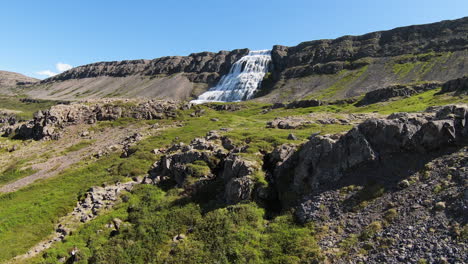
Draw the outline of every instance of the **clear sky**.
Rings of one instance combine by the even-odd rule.
[[[191,53],[205,51],[231,50],[237,48],[268,49],[277,44],[292,46],[304,41],[360,34],[402,26],[428,23],[468,16],[468,0],[324,0],[320,1],[312,0],[190,0],[153,1],[133,0],[78,0],[74,1],[34,0],[0,0],[0,70],[12,71],[39,78],[44,78],[47,71],[55,73],[68,69],[68,65],[77,66],[99,61],[134,59],[149,59],[171,55],[187,55]]]

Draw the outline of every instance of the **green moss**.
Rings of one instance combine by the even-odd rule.
[[[460,235],[461,236],[459,236],[462,241],[467,242],[468,242],[468,224],[465,224],[461,230]]]
[[[379,221],[374,221],[365,228],[362,232],[359,237],[360,240],[367,240],[371,238],[377,233],[381,231],[383,227],[382,228],[382,223]]]
[[[364,208],[373,200],[381,196],[385,193],[385,188],[381,184],[375,183],[370,183],[365,186],[358,191],[354,194],[349,197],[344,201],[344,205],[351,210],[356,212]]]
[[[338,80],[331,86],[319,92],[318,95],[314,96],[315,98],[320,99],[328,99],[332,98],[339,92],[343,90],[356,80],[363,76],[363,75],[368,69],[368,65],[365,66],[360,68],[356,70],[351,71],[347,70],[342,70],[342,71],[338,73],[339,80]]]
[[[439,184],[438,183],[435,187],[434,185],[433,192],[433,193],[437,194],[441,192],[443,190],[443,186]]]
[[[18,119],[23,120],[28,120],[33,118],[33,114],[39,110],[49,109],[50,107],[57,104],[57,102],[50,100],[38,100],[34,103],[30,102],[21,102],[22,97],[8,97],[2,96],[4,97],[0,97],[0,110],[5,109],[9,110],[18,111],[16,115]]]
[[[422,258],[418,260],[418,264],[428,264],[429,262],[425,259]]]
[[[198,178],[210,175],[211,174],[211,170],[207,163],[204,161],[198,160],[193,163],[189,164],[187,164],[187,168],[191,176]]]
[[[424,76],[431,72],[432,69],[437,65],[442,65],[447,62],[450,58],[452,54],[451,52],[435,53],[437,52],[428,52],[430,53],[418,54],[408,54],[400,56],[393,58],[391,62],[392,68],[393,73],[400,79],[404,79],[409,75],[413,76],[413,80],[417,81],[423,79]]]
[[[343,255],[358,245],[359,241],[359,236],[355,234],[352,234],[350,235],[339,243],[339,245],[341,252],[342,253],[338,255]]]
[[[393,65],[393,73],[397,75],[399,79],[401,79],[405,77],[416,67],[417,63],[409,62],[408,63],[404,63],[400,64],[397,63]]]
[[[388,210],[384,213],[384,217],[383,217],[386,221],[390,223],[394,221],[398,216],[398,213],[396,209],[394,208],[392,208]]]
[[[463,103],[468,103],[468,96],[454,96],[446,94],[437,94],[440,92],[440,88],[425,92],[406,98],[400,98],[397,100],[373,104],[360,107],[357,107],[353,104],[331,105],[327,105],[316,107],[307,108],[302,110],[304,112],[321,112],[344,113],[374,113],[389,114],[397,112],[416,112],[423,111],[430,106]]]
[[[268,185],[268,183],[265,177],[265,172],[261,170],[257,170],[254,174],[253,177],[254,181],[258,186],[256,187],[267,187]]]

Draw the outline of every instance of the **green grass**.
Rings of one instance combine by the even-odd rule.
[[[229,132],[220,132],[231,138],[238,145],[249,145],[245,158],[256,160],[261,167],[262,156],[258,153],[271,151],[275,146],[285,143],[304,143],[312,133],[319,132],[323,134],[347,131],[352,126],[338,125],[320,125],[316,124],[293,130],[286,130],[266,128],[266,123],[277,117],[301,115],[317,112],[336,113],[337,117],[341,114],[375,112],[386,114],[403,111],[421,111],[429,106],[460,102],[468,103],[467,97],[453,97],[446,95],[436,95],[437,89],[404,99],[360,107],[350,104],[293,109],[275,109],[264,113],[266,104],[246,102],[241,110],[233,112],[213,110],[202,105],[206,112],[202,117],[188,117],[195,109],[180,112],[176,120],[140,121],[129,119],[101,122],[94,126],[99,130],[106,127],[158,123],[163,127],[178,122],[184,126],[170,126],[139,142],[132,149],[133,154],[127,158],[120,158],[115,154],[93,162],[85,161],[63,172],[55,178],[37,182],[14,193],[0,195],[0,261],[6,260],[25,251],[51,233],[58,218],[71,211],[77,200],[89,187],[129,176],[144,175],[158,156],[152,154],[151,149],[167,147],[178,142],[188,143],[194,138],[203,136],[209,131],[227,127]],[[194,204],[180,203],[176,188],[166,193],[151,187],[142,187],[133,198],[136,202],[129,202],[129,211],[125,205],[101,219],[83,226],[78,233],[52,249],[46,259],[51,260],[65,253],[74,242],[81,247],[85,258],[93,256],[93,262],[98,263],[117,259],[138,263],[155,254],[171,263],[177,263],[173,256],[178,256],[180,260],[196,260],[203,262],[219,259],[229,261],[263,263],[283,263],[287,261],[294,263],[308,257],[317,258],[317,251],[310,228],[294,224],[288,216],[281,216],[269,223],[263,218],[264,210],[252,204],[243,209],[235,209],[208,207],[211,211],[199,208]],[[133,226],[113,239],[106,235],[94,235],[114,214],[127,219]],[[178,232],[186,230],[188,223],[197,227],[195,233],[185,242],[172,246],[171,237]],[[205,164],[193,163],[193,172],[198,176],[209,171]],[[259,185],[267,185],[260,169],[252,176]],[[85,141],[66,150],[75,151],[84,147],[89,143]],[[292,132],[298,137],[298,141],[287,140],[287,135]],[[380,187],[369,193],[381,195]],[[373,197],[362,197],[358,200],[371,200]],[[231,236],[223,236],[229,232],[236,233]],[[245,210],[246,214],[234,210]],[[219,118],[214,123],[211,118]],[[295,252],[294,246],[301,250]],[[300,252],[309,252],[305,256]],[[147,252],[148,247],[154,252]],[[168,254],[173,249],[174,255]],[[97,242],[89,244],[90,240]]]
[[[30,175],[34,173],[36,171],[29,168],[23,169],[16,163],[11,165],[5,170],[1,173],[0,174],[0,185],[13,181],[17,179],[25,177]]]
[[[241,204],[217,209],[204,213],[197,204],[191,203],[179,204],[179,197],[176,192],[164,192],[153,186],[138,186],[130,197],[129,202],[120,206],[115,212],[99,217],[96,221],[86,224],[62,243],[58,243],[54,248],[46,251],[42,258],[38,257],[31,263],[46,263],[55,262],[58,257],[67,256],[67,251],[75,245],[80,249],[80,263],[147,263],[156,261],[156,263],[304,263],[323,260],[318,246],[314,238],[314,231],[311,225],[302,226],[295,224],[291,215],[287,214],[268,221],[264,219],[265,210],[252,203]],[[103,226],[117,216],[129,224],[115,236],[109,236],[109,230]],[[173,237],[182,233],[187,237],[179,242],[172,242]]]
[[[83,140],[78,143],[67,148],[62,152],[65,153],[74,152],[80,150],[89,146],[93,144],[96,140]]]
[[[443,64],[447,62],[450,58],[452,54],[451,52],[445,52],[441,53],[429,52],[429,53],[413,55],[414,54],[410,54],[399,56],[393,59],[392,64],[392,70],[395,75],[397,75],[398,79],[403,79],[410,74],[414,75],[414,81],[420,80],[434,68],[438,64]]]
[[[118,175],[112,174],[106,170],[119,159],[116,155],[89,165],[82,165],[76,169],[71,168],[57,177],[35,183],[31,185],[12,193],[4,194],[0,195],[0,261],[6,260],[16,255],[23,253],[32,246],[48,235],[52,233],[54,226],[59,217],[71,211],[75,204],[80,193],[85,192],[89,187],[101,184],[103,182],[116,180],[122,178]]]
[[[197,178],[203,177],[211,174],[211,170],[207,163],[205,161],[199,160],[193,163],[187,164],[187,168],[189,172],[190,175]]]
[[[33,103],[21,102],[19,97],[0,97],[0,109],[6,109],[16,111],[21,111],[15,116],[21,120],[27,120],[32,119],[33,113],[39,110],[43,110],[48,108],[56,104],[56,102],[49,100],[41,100],[37,103]]]
[[[358,107],[353,104],[331,105],[325,105],[317,107],[304,108],[299,112],[304,113],[321,112],[342,113],[372,113],[389,114],[397,112],[418,112],[423,111],[430,106],[444,105],[449,104],[464,103],[468,103],[468,96],[454,96],[443,94],[439,95],[436,93],[440,92],[440,88],[432,90],[423,93],[417,94],[407,98],[396,98],[392,101],[384,102]]]
[[[329,87],[323,90],[318,92],[318,94],[313,98],[322,99],[328,99],[332,98],[338,93],[346,88],[346,87],[359,78],[368,70],[368,65],[365,66],[360,68],[356,70],[351,71],[349,70],[343,70],[337,74],[339,75],[337,76],[342,77],[332,85]]]
[[[91,256],[92,252],[90,248],[98,247],[108,242],[110,234],[113,229],[106,227],[106,224],[111,223],[114,218],[123,219],[127,219],[128,215],[127,211],[128,207],[128,204],[122,203],[117,205],[112,209],[114,210],[101,212],[101,214],[91,221],[81,226],[69,236],[63,242],[55,244],[52,248],[33,258],[27,260],[27,263],[55,263],[60,258],[66,258],[70,256],[70,252],[75,246],[80,250],[79,254],[80,258]]]

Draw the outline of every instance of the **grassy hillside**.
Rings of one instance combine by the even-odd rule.
[[[397,84],[406,84],[427,81],[438,81],[443,82],[464,76],[467,72],[466,65],[468,65],[468,50],[463,50],[454,52],[432,52],[421,54],[409,54],[392,57],[369,58],[365,58],[358,60],[360,67],[353,69],[345,69],[332,73],[317,73],[311,72],[299,77],[295,77],[287,78],[283,76],[267,91],[262,91],[262,97],[258,98],[259,101],[288,101],[306,98],[311,98],[329,100],[347,98],[361,95],[367,92],[378,89]],[[356,63],[351,61],[345,61],[345,65]],[[267,85],[271,85],[271,80],[266,80]],[[312,67],[311,65],[297,67]]]
[[[147,263],[151,261],[158,263],[211,263],[217,261],[221,263],[303,263],[322,260],[322,256],[316,241],[317,230],[311,225],[300,225],[293,220],[290,211],[274,212],[264,205],[251,202],[230,206],[217,202],[216,191],[202,201],[187,196],[178,188],[167,189],[154,186],[139,186],[132,193],[128,193],[114,210],[108,211],[89,223],[82,225],[62,242],[56,244],[50,249],[26,263],[56,263],[60,258],[69,256],[69,251],[76,246],[79,250],[79,263]],[[267,128],[266,123],[277,117],[315,115],[325,114],[329,117],[339,118],[350,113],[374,113],[386,114],[403,111],[412,112],[421,111],[429,106],[453,103],[468,103],[468,96],[435,95],[439,90],[432,90],[412,97],[359,107],[353,104],[331,105],[293,109],[280,108],[269,110],[270,105],[259,103],[240,103],[241,111],[216,111],[206,106],[180,111],[178,117],[172,120],[140,121],[130,119],[111,121],[85,126],[87,130],[98,134],[106,127],[115,126],[119,131],[140,124],[149,135],[132,147],[133,154],[126,159],[115,153],[99,158],[86,158],[52,178],[37,181],[17,191],[0,195],[0,262],[21,254],[52,233],[59,218],[70,212],[84,192],[91,187],[103,184],[129,180],[129,177],[146,175],[150,165],[161,157],[150,152],[154,149],[166,148],[175,143],[183,142],[188,143],[194,138],[204,136],[209,130],[220,130],[237,144],[250,145],[244,156],[262,163],[262,155],[280,144],[305,142],[312,133],[330,134],[348,131],[352,125],[314,123],[297,129],[281,129]],[[0,173],[0,181],[9,181],[27,176],[33,171],[19,171],[13,167]],[[11,98],[5,101],[9,109],[23,111],[29,114],[40,106],[16,104]],[[96,142],[86,139],[63,149],[64,153],[84,150]],[[119,218],[126,223],[117,234],[105,227],[113,218]],[[172,237],[183,233],[191,238],[175,243]],[[189,115],[202,108],[206,112],[198,118]],[[23,144],[20,140],[2,139],[7,144]],[[47,153],[47,142],[37,142],[43,146],[43,154]],[[259,175],[255,181],[265,183],[264,175]],[[294,133],[299,140],[287,139],[290,133]],[[340,92],[336,86],[332,92]],[[10,154],[1,151],[0,156]],[[42,107],[54,102],[46,102]]]

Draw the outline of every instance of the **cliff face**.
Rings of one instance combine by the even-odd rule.
[[[138,97],[185,100],[195,97],[216,84],[222,76],[228,72],[232,64],[248,53],[249,49],[240,49],[231,51],[221,51],[217,53],[209,52],[196,53],[188,56],[174,56],[158,58],[153,60],[141,60],[100,62],[77,67],[56,76],[46,79],[28,91],[29,95],[36,98],[53,99],[64,99],[68,100],[94,98],[115,97],[133,98]]]
[[[305,42],[293,47],[274,46],[272,50],[272,72],[264,79],[258,100],[273,102],[301,99],[339,99],[351,97],[396,84],[405,84],[417,82],[436,81],[444,82],[462,77],[468,72],[468,17],[456,20],[446,21],[431,24],[402,27],[387,31],[374,32],[360,36],[347,36],[330,40],[320,40]],[[65,99],[111,97],[157,97],[169,99],[192,99],[216,84],[222,76],[228,72],[233,63],[248,53],[248,49],[229,51],[205,52],[182,56],[164,57],[152,60],[138,60],[95,63],[74,68],[61,74],[45,80],[28,92],[31,96],[53,99]]]
[[[457,20],[440,22],[431,24],[411,26],[398,28],[392,30],[375,32],[359,36],[345,36],[335,39],[321,40],[305,42],[293,47],[286,47],[277,45],[273,47],[272,53],[272,57],[276,72],[284,74],[288,77],[307,75],[309,69],[303,69],[303,71],[294,71],[293,68],[304,66],[310,67],[322,63],[328,63],[334,61],[353,61],[367,57],[391,57],[406,54],[417,54],[431,52],[443,52],[464,50],[468,48],[468,17]]]
[[[79,79],[101,77],[105,76],[110,77],[126,77],[134,75],[148,76],[163,75],[170,75],[179,73],[183,73],[191,82],[212,84],[216,82],[220,76],[226,74],[229,70],[232,64],[248,53],[248,49],[239,49],[231,51],[221,51],[217,53],[209,52],[196,53],[188,56],[171,56],[159,58],[152,60],[136,60],[124,61],[102,62],[95,63],[77,67],[56,76],[46,79],[41,83],[48,83],[73,79]]]
[[[392,30],[375,32],[359,36],[346,36],[330,40],[321,40],[305,42],[293,47],[274,46],[272,52],[272,59],[274,67],[269,83],[267,101],[277,101],[307,97],[326,99],[339,99],[359,95],[366,92],[392,85],[424,81],[446,81],[461,77],[468,72],[468,17],[460,19],[429,24],[396,28]]]

